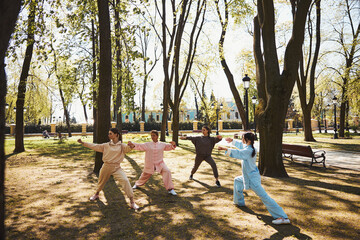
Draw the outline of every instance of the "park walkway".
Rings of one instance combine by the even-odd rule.
[[[330,166],[360,171],[360,155],[358,152],[346,151],[335,150],[325,149],[313,149],[313,151],[321,150],[325,150],[326,152],[326,166]],[[298,156],[294,156],[294,160],[297,161],[303,161],[307,163],[308,164],[310,163],[309,158]],[[259,143],[257,140],[254,145],[258,150],[259,148]],[[316,166],[322,166],[322,163],[321,165],[317,164],[313,165]]]

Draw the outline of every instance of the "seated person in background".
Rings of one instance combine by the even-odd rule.
[[[50,137],[48,132],[49,131],[45,130],[43,132],[43,137],[45,138],[49,138]]]

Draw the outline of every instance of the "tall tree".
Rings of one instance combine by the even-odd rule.
[[[93,136],[93,142],[96,142],[97,136],[97,120],[96,122],[97,116],[97,103],[96,105],[97,99],[97,90],[96,86],[98,81],[97,80],[97,65],[98,45],[98,33],[95,28],[95,22],[93,18],[91,21],[91,31],[92,51],[92,91],[93,111],[93,118],[94,120],[93,125],[94,129]]]
[[[149,80],[151,81],[150,75],[151,73],[154,69],[159,59],[157,55],[157,46],[155,43],[154,52],[154,60],[150,62],[150,59],[148,51],[149,47],[149,43],[151,39],[150,31],[145,26],[138,28],[138,33],[137,33],[140,43],[140,51],[142,55],[143,63],[142,67],[143,71],[143,82],[141,100],[141,121],[145,121],[146,99],[146,95],[147,85]],[[161,139],[162,142],[166,139]]]
[[[25,151],[24,144],[24,105],[26,90],[27,80],[29,73],[30,66],[33,53],[34,44],[35,40],[34,38],[35,34],[35,18],[37,3],[38,2],[34,0],[29,2],[29,12],[27,26],[27,45],[23,62],[18,89],[18,94],[16,104],[16,116],[15,139],[15,147],[14,152],[21,152]]]
[[[115,73],[115,80],[116,82],[114,83],[116,92],[116,97],[114,109],[114,113],[116,114],[116,118],[117,126],[121,133],[122,133],[122,107],[121,109],[122,101],[122,69],[121,48],[122,48],[121,43],[121,24],[119,14],[120,10],[121,12],[121,7],[120,0],[116,0],[114,3],[114,9],[115,31],[115,48],[116,46],[115,57],[116,64]],[[120,139],[122,142],[122,134],[121,134],[120,135]]]
[[[311,118],[312,109],[314,104],[315,96],[315,73],[318,60],[319,53],[321,40],[320,26],[321,16],[321,11],[320,4],[321,0],[316,0],[311,6],[308,16],[308,23],[307,28],[309,40],[308,44],[307,55],[304,59],[304,51],[302,52],[300,61],[299,76],[296,80],[298,89],[301,106],[303,114],[304,138],[305,141],[315,141],[312,133]],[[314,5],[316,6],[315,43],[314,55],[313,52],[313,39],[314,35],[313,30],[313,25],[311,17],[311,11]],[[308,97],[307,90],[309,86],[309,95]],[[295,14],[294,10],[292,14]]]
[[[221,26],[221,35],[219,41],[219,51],[220,61],[224,72],[226,76],[233,96],[241,118],[243,127],[246,130],[250,128],[247,125],[246,116],[246,112],[239,93],[235,84],[234,77],[227,63],[225,56],[224,48],[224,44],[228,26],[229,20],[229,4],[227,0],[223,0],[223,14],[221,13],[221,9],[219,5],[219,1],[215,0],[216,10],[217,8],[217,13]],[[245,3],[241,2],[245,10],[247,8]]]
[[[163,98],[163,116],[168,116],[168,106],[171,107],[173,114],[173,133],[172,140],[178,143],[179,125],[179,111],[180,103],[188,83],[192,67],[196,52],[198,40],[204,24],[206,8],[206,0],[198,1],[194,7],[192,5],[193,1],[184,0],[180,2],[178,6],[176,5],[175,1],[171,1],[171,6],[172,26],[169,26],[166,21],[167,16],[166,9],[166,0],[162,0],[162,11],[159,10],[162,22],[162,35],[160,40],[162,44],[164,77]],[[189,27],[189,37],[186,41],[183,37],[189,23],[189,16],[192,15],[192,21]],[[162,122],[161,135],[165,135],[166,125],[167,118],[163,118]],[[186,52],[183,56],[180,51],[184,48]],[[168,43],[167,39],[167,34],[170,38]],[[158,8],[157,1],[155,1],[157,9]],[[182,61],[184,62],[184,66],[181,65]],[[188,46],[184,46],[186,42]],[[192,12],[193,8],[196,11]]]
[[[5,180],[5,159],[6,161],[4,145],[5,139],[5,101],[7,85],[7,80],[5,70],[5,57],[11,35],[13,33],[15,25],[19,12],[20,12],[21,0],[17,0],[11,1],[1,0],[0,3],[0,69],[0,240],[5,240],[6,236],[5,225],[5,188],[4,184]]]
[[[340,46],[340,50],[336,52],[344,59],[343,65],[340,67],[336,67],[332,69],[341,77],[341,82],[337,83],[341,89],[341,98],[338,99],[341,102],[340,109],[339,137],[344,137],[345,121],[349,111],[349,89],[353,88],[349,83],[358,82],[358,77],[356,74],[357,60],[359,56],[360,38],[359,1],[355,0],[346,0],[338,3],[339,9],[343,9],[344,13],[341,20],[334,24],[334,31],[337,36],[335,42]]]
[[[257,74],[256,79],[259,99],[259,103],[256,114],[257,122],[259,126],[260,140],[259,167],[260,173],[267,176],[280,177],[286,177],[288,176],[283,163],[282,154],[282,137],[286,113],[290,97],[296,80],[298,76],[298,69],[301,56],[301,49],[303,44],[306,19],[312,0],[290,0],[295,12],[293,20],[293,26],[291,38],[288,43],[285,51],[283,71],[280,72],[275,36],[275,10],[273,1],[267,1],[257,0],[257,15],[254,19],[254,52],[256,63],[256,70]]]
[[[111,97],[112,75],[111,43],[110,26],[110,19],[108,1],[106,0],[97,0],[98,6],[99,29],[100,41],[100,52],[99,75],[99,84],[97,100],[97,105],[98,109],[97,114],[97,143],[103,143],[108,141],[108,131],[110,127],[110,121],[111,117],[110,108]],[[102,154],[97,152],[95,159],[95,163],[94,172],[98,174],[103,163],[102,160]]]

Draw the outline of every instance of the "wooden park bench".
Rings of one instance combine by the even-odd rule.
[[[289,144],[282,144],[282,150],[283,156],[289,158],[293,161],[293,155],[296,155],[311,158],[311,162],[310,166],[315,163],[322,163],[324,167],[325,168],[326,168],[325,163],[325,156],[326,152],[323,150],[315,151],[314,152],[310,146],[297,145]]]

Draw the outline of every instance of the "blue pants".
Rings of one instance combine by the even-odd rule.
[[[260,198],[265,205],[270,214],[276,219],[281,217],[284,218],[288,218],[287,216],[281,207],[267,194],[265,190],[261,185],[261,183],[259,184],[254,184],[250,183],[250,189],[252,189]],[[239,176],[234,179],[234,190],[233,194],[234,198],[234,203],[240,206],[245,206],[245,202],[243,193],[244,187],[244,183],[243,176]]]

